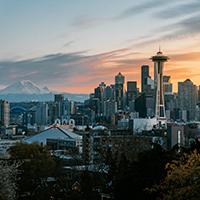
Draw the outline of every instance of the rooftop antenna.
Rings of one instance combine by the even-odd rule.
[[[161,49],[161,45],[159,45],[159,49],[158,53],[161,53],[162,55]]]

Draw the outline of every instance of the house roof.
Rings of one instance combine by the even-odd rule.
[[[98,125],[94,127],[93,126],[93,130],[107,130],[107,127],[106,127],[102,125]]]
[[[46,144],[47,139],[57,139],[69,141],[74,141],[82,139],[82,136],[79,135],[74,133],[71,131],[70,130],[58,127],[51,127],[35,135],[24,139],[24,142],[28,143],[32,143],[34,142]]]

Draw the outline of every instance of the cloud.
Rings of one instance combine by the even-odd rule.
[[[138,46],[142,46],[152,44],[156,44],[166,41],[183,40],[193,38],[199,35],[200,33],[200,14],[196,14],[198,15],[191,16],[187,18],[171,24],[163,26],[158,28],[154,31],[155,33],[152,33],[153,37],[151,36],[147,36],[144,38],[138,40],[137,42],[133,43],[133,45]],[[156,33],[160,33],[159,37]]]
[[[189,2],[185,1],[162,1],[162,5],[159,1],[150,1],[145,4],[140,4],[136,6],[129,9],[130,16],[136,14],[142,10],[143,12],[149,10],[153,10],[152,15],[163,22],[164,25],[160,26],[153,30],[149,33],[147,35],[136,38],[133,44],[134,46],[141,47],[148,45],[161,43],[164,41],[168,41],[181,40],[190,39],[191,37],[198,36],[200,32],[200,0],[194,0]],[[163,3],[172,3],[167,6],[163,6]],[[159,9],[154,10],[152,9],[160,7]],[[159,4],[154,7],[155,3]],[[127,17],[129,16],[127,11]]]
[[[166,1],[162,1],[162,2],[161,4],[161,0],[152,0],[145,2],[132,7],[128,8],[120,13],[120,14],[113,18],[119,20],[134,16],[142,13],[150,11],[156,8],[163,7],[163,5],[167,5],[167,4],[171,3],[171,0]]]
[[[26,60],[14,61],[0,61],[0,67],[1,71],[0,78],[0,85],[7,85],[16,81],[23,80],[23,79],[30,80],[42,86],[47,86],[53,89],[58,89],[70,92],[91,92],[100,82],[105,81],[107,84],[114,83],[114,77],[118,72],[122,72],[126,76],[126,80],[135,80],[140,82],[140,68],[142,64],[148,64],[153,67],[152,61],[149,59],[151,55],[145,57],[137,58],[138,54],[127,48],[125,48],[99,54],[91,55],[84,51],[65,54],[59,53]],[[169,54],[170,59],[166,66],[165,71],[167,74],[172,75],[173,80],[185,79],[188,76],[192,77],[196,75],[192,69],[187,67],[189,61],[200,61],[200,52],[187,52],[189,53],[177,54]]]
[[[105,18],[101,17],[93,17],[86,15],[82,15],[77,17],[76,17],[71,24],[71,26],[77,29],[88,29],[96,26],[100,24],[105,21]]]
[[[189,62],[193,61],[192,62],[196,61],[200,62],[200,52],[187,52],[189,53],[175,54],[169,55],[170,59],[174,61],[172,62]]]
[[[192,16],[191,16],[187,18],[171,24],[160,28],[160,30],[167,31],[173,30],[171,34],[168,35],[176,36],[178,33],[178,35],[183,34],[185,35],[195,33],[199,33],[200,31],[200,22],[199,17],[200,19],[200,12],[199,14]]]
[[[193,1],[189,3],[188,2],[184,2],[180,4],[178,4],[174,6],[160,11],[155,14],[155,16],[163,19],[169,18],[173,18],[185,16],[189,14],[199,13],[200,11],[200,2],[199,0],[197,1]]]
[[[64,47],[68,47],[75,43],[76,42],[72,40],[67,42],[62,46]]]
[[[32,81],[42,85],[46,85],[52,87],[57,87],[64,85],[69,87],[71,86],[75,86],[80,88],[90,84],[95,84],[105,77],[109,77],[106,75],[114,69],[110,69],[111,64],[111,60],[116,56],[123,55],[128,49],[119,49],[119,50],[93,55],[88,55],[84,52],[79,52],[64,54],[59,53],[31,59],[16,61],[0,61],[0,68],[2,72],[0,75],[0,84],[7,85],[11,83],[19,80],[28,79]]]
[[[1,77],[1,82],[5,84],[9,84],[11,81],[15,81],[25,79],[30,79],[41,83],[50,81],[51,79],[53,80],[60,79],[56,76],[59,74],[66,74],[70,72],[70,70],[73,71],[75,67],[74,66],[71,70],[70,68],[70,64],[73,63],[78,60],[82,60],[83,58],[82,54],[76,53],[73,53],[69,54],[59,54],[49,55],[37,58],[25,60],[17,61],[4,61],[0,62],[0,66],[2,70]],[[64,68],[63,66],[66,62],[69,66]]]

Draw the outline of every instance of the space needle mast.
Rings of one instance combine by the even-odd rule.
[[[154,80],[156,92],[155,97],[155,116],[158,121],[159,125],[166,125],[166,119],[165,106],[164,97],[163,80],[163,73],[164,63],[167,62],[169,58],[162,53],[160,48],[159,46],[159,50],[155,56],[151,57],[151,59],[154,63]]]

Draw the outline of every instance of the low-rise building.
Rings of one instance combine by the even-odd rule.
[[[23,140],[23,142],[28,143],[37,143],[41,145],[46,145],[50,148],[48,149],[56,150],[61,149],[78,148],[79,152],[82,152],[82,136],[79,135],[75,133],[68,129],[65,129],[60,127],[54,126],[55,127],[51,127],[35,135],[28,137]]]

